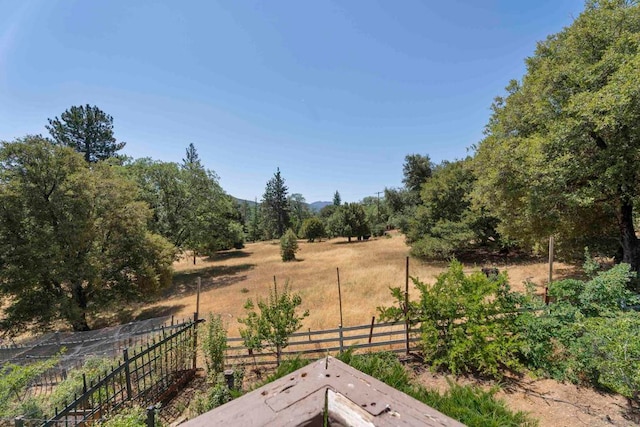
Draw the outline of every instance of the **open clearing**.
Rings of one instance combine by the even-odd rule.
[[[405,260],[409,250],[401,234],[392,231],[389,237],[349,243],[344,239],[332,239],[327,241],[311,243],[299,241],[300,250],[297,254],[298,261],[285,263],[281,261],[278,241],[247,244],[244,249],[222,252],[211,258],[198,258],[195,266],[191,258],[184,258],[174,265],[176,272],[173,285],[157,303],[145,305],[127,313],[124,319],[139,319],[165,315],[174,315],[178,318],[192,316],[196,309],[196,279],[201,276],[202,282],[200,305],[201,317],[210,312],[221,314],[228,326],[230,336],[239,336],[237,318],[245,315],[244,304],[248,298],[267,298],[275,276],[280,289],[288,281],[292,290],[301,295],[304,309],[309,309],[311,315],[304,320],[304,328],[314,330],[335,328],[340,323],[336,269],[339,267],[342,295],[344,326],[368,324],[377,313],[377,306],[392,304],[389,287],[404,287],[405,275]],[[527,278],[537,284],[541,294],[548,277],[548,264],[542,260],[514,262],[508,258],[466,265],[466,271],[477,271],[484,266],[496,265],[501,271],[507,270],[513,289],[524,290],[523,283]],[[447,263],[422,262],[411,258],[409,275],[431,284],[437,275],[447,269]],[[571,266],[555,263],[554,270],[556,277],[572,274],[575,269]],[[410,292],[418,293],[410,282]]]
[[[376,307],[391,304],[389,286],[404,286],[405,274],[405,260],[409,250],[403,235],[392,232],[389,237],[348,244],[344,238],[312,243],[299,241],[298,261],[286,263],[281,262],[278,242],[263,242],[248,244],[244,249],[223,252],[211,258],[198,258],[195,267],[190,257],[174,264],[176,272],[173,286],[155,303],[128,310],[121,316],[124,320],[138,319],[172,314],[178,318],[192,316],[196,308],[196,277],[202,277],[200,308],[201,317],[211,312],[223,315],[229,329],[229,336],[239,336],[237,318],[245,315],[244,304],[247,298],[267,297],[275,275],[280,288],[288,280],[293,291],[302,294],[303,309],[309,309],[310,315],[304,322],[304,327],[313,330],[334,328],[340,323],[336,268],[340,269],[344,319],[345,326],[366,324],[377,314]],[[624,398],[569,384],[562,384],[552,380],[536,380],[525,378],[505,381],[498,394],[512,409],[531,412],[542,426],[628,426],[636,424],[628,419],[630,415]],[[487,260],[479,259],[476,264],[465,264],[466,271],[477,271],[484,266],[494,266],[507,271],[513,288],[522,291],[526,279],[536,284],[538,293],[542,293],[548,277],[548,265],[545,260],[517,260],[506,258]],[[447,263],[425,263],[411,258],[410,275],[432,283],[437,275],[447,268]],[[427,386],[442,389],[448,385],[443,375],[431,373],[421,367],[418,377]],[[562,263],[554,263],[554,278],[576,275],[576,268]],[[476,383],[486,388],[495,384],[471,378],[457,378],[462,383]],[[411,283],[410,290],[416,293]]]

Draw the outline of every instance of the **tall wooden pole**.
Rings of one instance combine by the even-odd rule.
[[[340,279],[339,272],[339,268],[336,268],[337,274],[337,280],[339,297],[339,301],[340,319],[340,328],[342,328],[343,324],[343,313],[342,309],[341,290]]]
[[[198,314],[199,316],[200,297],[201,287],[201,277],[198,277],[197,280],[197,292],[196,307],[196,311]]]
[[[405,321],[406,355],[408,356],[410,352],[409,331],[409,320],[408,316],[409,296],[409,258],[407,255],[406,259],[405,290],[405,296],[404,313]]]

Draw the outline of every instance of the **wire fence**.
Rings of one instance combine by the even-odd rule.
[[[69,397],[69,402],[64,402],[61,408],[53,408],[53,415],[44,419],[26,419],[19,417],[12,420],[0,420],[0,424],[12,424],[17,427],[34,426],[52,427],[86,425],[99,420],[108,414],[134,402],[141,405],[164,403],[195,376],[196,366],[197,327],[200,322],[196,315],[193,320],[162,329],[160,334],[152,337],[145,345],[130,349],[126,348],[122,349],[122,357],[116,365],[92,378],[87,378],[83,373],[81,391]]]

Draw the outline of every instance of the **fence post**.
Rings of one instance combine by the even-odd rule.
[[[123,356],[125,367],[126,388],[127,394],[127,400],[131,400],[132,398],[131,378],[130,371],[130,365],[128,353],[128,348],[125,347],[123,350]]]
[[[197,338],[198,316],[198,312],[194,312],[193,337],[193,360],[192,369],[196,371],[197,365]]]
[[[341,323],[339,326],[339,346],[340,350],[339,350],[342,355],[343,351],[343,326]]]
[[[405,287],[405,300],[404,307],[405,327],[406,349],[406,355],[408,356],[410,353],[409,330],[409,319],[408,315],[409,303],[409,258],[407,255],[406,260],[406,264]]]
[[[22,415],[15,417],[14,421],[15,425],[15,427],[24,427],[24,416]]]
[[[234,374],[234,370],[232,369],[228,369],[224,371],[224,376],[227,386],[230,390],[235,390],[235,386],[234,382],[235,382]]]
[[[147,408],[147,416],[146,423],[147,427],[154,427],[155,425],[155,406],[152,405]]]
[[[375,316],[372,316],[371,324],[370,327],[370,331],[368,341],[369,345],[370,344],[372,340],[373,328],[374,328]]]

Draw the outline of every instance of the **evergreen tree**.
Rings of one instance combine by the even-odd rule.
[[[341,198],[340,194],[336,189],[336,192],[334,194],[333,201],[333,205],[338,207],[341,206]]]
[[[87,106],[73,106],[61,114],[60,118],[48,119],[49,125],[46,126],[55,143],[61,145],[70,147],[83,154],[86,162],[94,163],[108,158],[117,156],[117,152],[125,146],[125,142],[117,142],[113,134],[113,118],[95,106],[85,105]]]
[[[263,217],[267,238],[280,238],[290,226],[290,213],[287,195],[288,189],[281,175],[279,168],[272,178],[267,182],[265,192],[263,196],[262,203]]]

